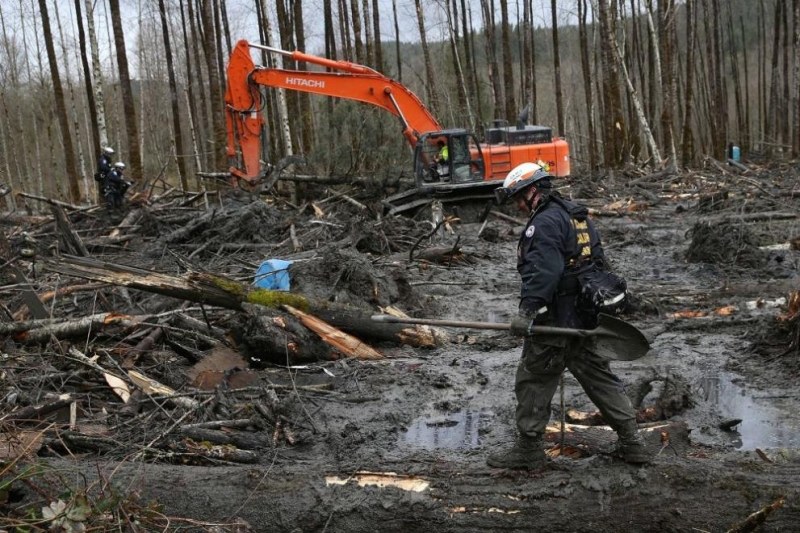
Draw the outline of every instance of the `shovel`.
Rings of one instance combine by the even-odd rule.
[[[581,339],[583,347],[602,358],[612,360],[631,361],[644,356],[649,351],[650,345],[644,334],[631,324],[606,314],[600,314],[597,328],[591,329],[575,329],[546,326],[535,326],[532,335],[541,335],[563,337],[576,337]],[[389,315],[373,315],[371,319],[378,322],[389,323],[400,323],[478,329],[509,330],[511,325],[507,323],[477,322],[430,319],[404,318]]]

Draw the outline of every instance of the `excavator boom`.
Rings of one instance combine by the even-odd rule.
[[[261,132],[264,124],[260,114],[261,100],[259,86],[280,88],[357,101],[383,108],[400,120],[403,134],[413,149],[422,133],[442,130],[441,126],[415,94],[398,82],[382,75],[370,68],[344,61],[335,61],[299,52],[288,52],[270,47],[250,44],[243,40],[238,42],[232,53],[227,69],[228,81],[226,96],[227,156],[233,160],[237,157],[236,146],[241,150],[243,168],[232,167],[230,171],[234,176],[250,181],[260,178]],[[289,70],[256,66],[250,55],[251,46],[289,56],[295,60],[319,65],[339,72],[320,72]]]

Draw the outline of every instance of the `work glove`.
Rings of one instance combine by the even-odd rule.
[[[513,319],[510,325],[510,331],[512,335],[519,336],[532,336],[534,329],[534,318],[520,315]]]

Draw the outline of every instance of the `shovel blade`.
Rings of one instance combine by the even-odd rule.
[[[612,360],[629,361],[639,359],[648,353],[650,345],[645,335],[634,326],[624,321],[605,314],[599,314],[598,327],[592,330],[593,335],[584,339],[584,348],[605,359]]]

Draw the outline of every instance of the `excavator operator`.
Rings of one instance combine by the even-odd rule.
[[[543,447],[543,437],[551,412],[551,402],[563,370],[569,369],[619,438],[615,454],[628,463],[645,463],[651,460],[642,439],[638,434],[634,409],[624,391],[623,384],[611,370],[608,361],[584,348],[579,340],[539,340],[531,335],[538,325],[544,324],[567,328],[586,329],[596,326],[597,311],[583,308],[577,276],[573,274],[582,261],[606,262],[599,235],[588,217],[586,208],[567,201],[552,189],[551,176],[541,165],[529,161],[512,169],[495,193],[499,202],[510,200],[529,218],[517,247],[517,268],[522,280],[519,316],[512,321],[511,332],[525,337],[522,356],[517,368],[515,381],[517,438],[514,447],[487,457],[487,465],[498,468],[533,469],[542,467],[547,462]]]
[[[434,158],[434,162],[431,166],[432,173],[440,179],[444,181],[449,180],[449,152],[448,147],[444,139],[439,139],[436,144],[438,148],[438,152]]]

